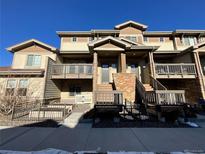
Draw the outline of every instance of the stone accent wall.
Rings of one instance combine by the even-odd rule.
[[[198,102],[198,101],[202,96],[200,91],[200,87],[198,79],[171,79],[173,80],[167,79],[168,80],[164,79],[165,80],[159,80],[162,84],[170,90],[185,90],[185,94],[186,102],[192,104],[194,104]]]
[[[133,102],[136,100],[135,96],[136,98],[136,78],[135,74],[129,73],[116,73],[114,74],[113,75],[114,83],[116,90],[123,92],[123,99],[127,99],[129,101]]]

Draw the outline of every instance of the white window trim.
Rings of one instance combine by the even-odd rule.
[[[15,87],[13,88],[17,88],[18,82],[18,80],[16,79],[7,79],[6,85],[6,89],[9,88],[8,85],[9,80],[15,80]]]
[[[27,80],[27,87],[26,88],[30,87],[29,86],[29,79],[25,78],[22,78],[18,80],[18,84],[17,88],[20,88],[20,81],[23,80]]]
[[[135,37],[136,38],[136,42],[138,42],[138,36],[141,36],[139,35],[131,35],[125,34],[127,35],[121,35],[121,37],[125,37],[123,38],[127,39],[127,37]],[[130,41],[132,41],[131,39]],[[134,42],[135,42],[135,41],[134,40]]]
[[[42,55],[36,54],[28,54],[26,59],[25,66],[24,64],[25,68],[40,68],[42,63]],[[40,56],[40,64],[38,65],[29,66],[28,63],[28,57],[31,56]]]

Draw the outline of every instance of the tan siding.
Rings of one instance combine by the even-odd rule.
[[[137,39],[138,44],[139,43],[143,43],[143,37],[142,36],[138,36]]]
[[[149,42],[159,42],[159,37],[149,37],[148,40],[149,38]]]
[[[43,99],[44,82],[45,81],[43,77],[23,77],[19,78],[11,77],[10,78],[8,77],[2,78],[4,77],[0,78],[0,93],[1,95],[5,95],[6,86],[8,78],[9,79],[15,79],[17,81],[17,85],[16,89],[17,88],[20,80],[23,79],[28,79],[28,84],[27,95],[31,97],[36,97],[40,99]]]
[[[77,40],[76,42],[88,42],[88,37],[77,37],[76,36]],[[70,42],[72,43],[72,38],[74,37],[62,37],[62,41],[63,43]],[[74,43],[74,42],[73,41],[73,43]]]
[[[177,47],[178,46],[182,46],[183,44],[180,38],[179,37],[175,37]]]
[[[75,86],[77,86],[81,88],[81,95],[92,95],[92,80],[67,80],[62,84],[61,93],[61,99],[66,99],[75,98],[75,96],[70,96],[70,87]]]
[[[37,45],[33,45],[33,46],[28,47],[19,51],[15,52],[13,58],[12,68],[16,69],[33,68],[34,68],[34,67],[30,67],[26,66],[27,60],[28,55],[31,54],[37,55],[41,55],[41,64],[38,68],[45,69],[46,63],[45,64],[46,58],[47,56],[54,60],[56,60],[56,54],[48,50]],[[36,68],[38,67],[35,67]]]
[[[88,42],[88,37],[77,37],[77,41],[80,42]]]
[[[120,30],[120,34],[142,34],[142,31],[133,27],[126,27]]]

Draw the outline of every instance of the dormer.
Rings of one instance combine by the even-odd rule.
[[[136,22],[130,20],[130,21],[125,22],[121,24],[115,26],[115,29],[120,31],[120,37],[123,37],[130,40],[134,42],[142,43],[143,41],[142,33],[146,30],[148,26],[145,25],[140,23]]]

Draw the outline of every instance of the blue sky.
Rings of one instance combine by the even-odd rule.
[[[164,30],[187,29],[205,29],[205,0],[0,0],[0,66],[7,66],[11,65],[12,59],[12,54],[6,51],[5,48],[28,39],[34,38],[59,48],[59,39],[55,31],[64,30],[69,30],[67,31],[78,30],[103,29],[112,29],[115,25],[123,22],[127,20],[133,20],[148,25],[150,30]]]

